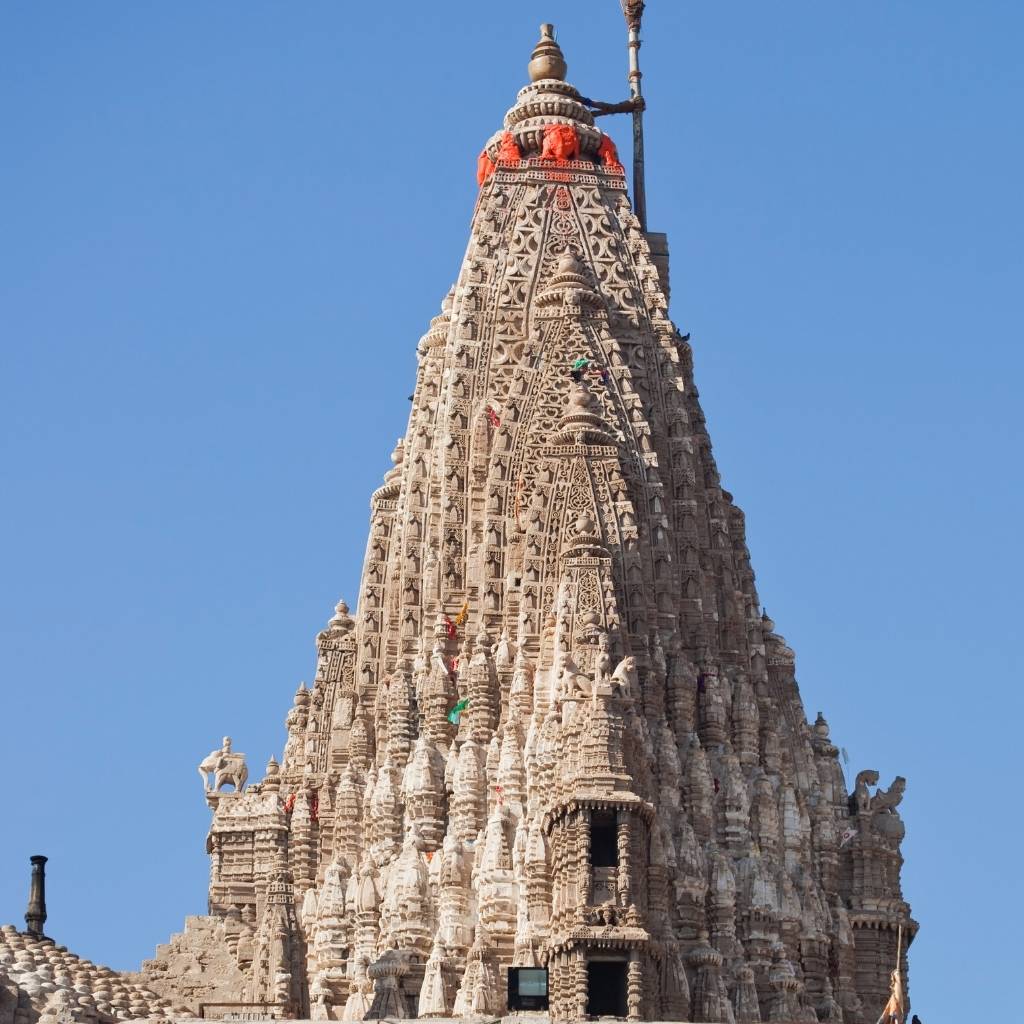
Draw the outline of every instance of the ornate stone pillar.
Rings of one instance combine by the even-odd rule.
[[[578,823],[577,834],[577,860],[579,875],[579,907],[585,907],[590,905],[593,888],[593,870],[591,862],[590,835],[592,812],[590,808],[584,808],[577,812]]]
[[[618,867],[617,882],[618,904],[624,908],[631,904],[632,874],[631,856],[632,842],[632,822],[628,811],[621,809],[617,813],[617,825]]]
[[[635,949],[630,952],[630,956],[627,968],[627,1016],[629,1020],[640,1020],[642,1011],[643,971],[639,951]]]

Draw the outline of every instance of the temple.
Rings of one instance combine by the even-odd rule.
[[[668,318],[668,247],[664,236],[645,232],[631,206],[617,149],[573,85],[551,27],[544,25],[525,86],[476,161],[479,190],[468,246],[453,287],[421,340],[409,424],[370,503],[369,533],[356,610],[341,602],[317,639],[313,686],[300,685],[287,712],[284,752],[254,785],[228,738],[200,766],[211,820],[209,913],[192,919],[128,981],[120,1005],[85,986],[71,1012],[50,987],[43,999],[26,997],[16,970],[48,947],[36,933],[0,931],[0,1024],[66,1019],[100,1021],[139,1015],[334,1020],[527,1016],[563,1021],[605,1016],[640,1021],[875,1023],[917,928],[900,888],[903,779],[882,790],[876,772],[859,772],[851,794],[824,716],[808,721],[796,684],[793,653],[759,605],[741,511],[721,484],[694,381],[692,348]]]

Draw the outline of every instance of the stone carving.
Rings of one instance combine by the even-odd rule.
[[[636,658],[632,656],[627,656],[617,666],[612,676],[612,692],[617,695],[629,698],[633,696],[637,682]]]
[[[851,813],[868,816],[880,813],[898,815],[896,809],[903,797],[906,781],[902,776],[897,776],[888,789],[878,789],[873,795],[868,788],[879,783],[879,772],[872,770],[863,770],[856,777],[854,791],[850,799]]]
[[[903,777],[897,776],[887,791],[879,789],[871,799],[869,811],[873,814],[882,813],[896,814],[896,808],[902,800],[903,794],[905,789],[906,781]]]
[[[231,784],[238,793],[244,790],[248,774],[244,754],[232,751],[230,737],[224,737],[221,748],[213,751],[199,764],[198,769],[206,792],[218,792],[227,784]],[[212,773],[213,782],[211,787],[210,777]]]
[[[885,1003],[900,930],[910,939],[916,930],[900,888],[903,779],[877,792],[878,773],[860,772],[851,795],[824,717],[809,724],[795,678],[795,655],[760,606],[741,513],[721,484],[694,381],[692,348],[667,318],[667,280],[629,204],[618,156],[565,74],[565,61],[548,27],[531,61],[531,79],[480,156],[482,183],[464,264],[419,345],[410,423],[372,500],[358,609],[339,604],[317,639],[313,687],[300,686],[287,713],[283,757],[246,791],[244,761],[226,745],[199,766],[212,808],[209,910],[144,965],[142,977],[154,990],[203,1010],[337,1020],[506,1013],[506,972],[511,965],[546,967],[553,1020],[608,1014],[643,1020],[759,1021],[828,1019],[867,1024]],[[588,981],[590,964],[609,964],[616,980],[606,1003]]]
[[[560,124],[552,124],[545,127],[543,135],[543,148],[539,159],[545,160],[564,161],[575,159],[579,156],[579,140],[575,129],[572,125]]]

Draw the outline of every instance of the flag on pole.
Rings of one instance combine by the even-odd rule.
[[[447,718],[450,723],[457,726],[459,722],[462,713],[466,710],[469,705],[469,699],[460,699],[448,713]]]
[[[896,969],[891,972],[890,979],[890,996],[876,1024],[904,1024],[907,1010],[901,962],[903,924],[899,924],[896,960]]]

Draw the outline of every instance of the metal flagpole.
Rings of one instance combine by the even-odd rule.
[[[645,5],[644,0],[620,0],[628,28],[630,94],[634,104],[632,109],[633,125],[633,188],[634,210],[643,232],[647,231],[647,218],[644,174],[643,103],[641,83],[642,75],[639,66],[640,33],[641,21]]]

